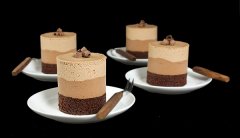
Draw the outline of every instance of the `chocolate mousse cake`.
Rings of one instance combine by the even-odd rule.
[[[102,54],[98,53],[91,53],[85,48],[81,48],[83,49],[76,51],[78,52],[73,52],[61,55],[57,57],[57,68],[58,80],[59,102],[59,110],[63,112],[68,114],[79,115],[85,115],[97,113],[106,102],[106,56]]]
[[[152,84],[150,85],[165,86],[182,86],[186,84],[187,76],[188,60],[189,44],[185,42],[177,41],[174,40],[171,35],[169,35],[162,41],[158,41],[149,43],[148,67],[147,70],[147,83]]]
[[[63,31],[59,28],[58,27],[57,32],[51,32],[45,33],[40,35],[41,47],[41,56],[42,68],[42,72],[48,74],[55,74],[57,73],[56,60],[56,56],[70,52],[72,52],[76,51],[77,45],[76,37],[76,33],[72,32],[61,32]]]
[[[126,51],[131,54],[135,56],[136,58],[145,59],[143,58],[148,58],[148,46],[149,42],[157,41],[157,26],[155,25],[151,25],[144,22],[146,21],[142,20],[141,19],[140,23],[126,26]]]

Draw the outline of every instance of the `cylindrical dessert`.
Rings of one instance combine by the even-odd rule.
[[[149,42],[157,41],[157,27],[156,25],[152,25],[145,23],[142,19],[141,22],[139,24],[127,25],[126,28],[126,51],[130,53],[136,57],[141,59],[148,58],[148,46]]]
[[[106,102],[106,56],[102,54],[98,53],[91,53],[90,56],[86,56],[86,51],[82,50],[81,51],[70,53],[64,54],[57,57],[57,67],[58,81],[59,103],[59,108],[62,112],[70,114],[79,115],[84,115],[97,113]]]
[[[168,37],[162,41],[158,41],[149,43],[148,67],[147,70],[147,83],[152,84],[150,85],[165,86],[182,86],[186,84],[187,78],[188,59],[189,45],[188,43],[179,41],[174,41],[170,35],[169,37]]]
[[[76,51],[77,46],[76,33],[72,32],[62,32],[62,30],[60,28],[56,31],[58,32],[51,32],[45,33],[40,35],[41,47],[41,56],[42,68],[42,72],[48,74],[56,74],[57,72],[56,61],[56,57],[59,55],[67,53]]]

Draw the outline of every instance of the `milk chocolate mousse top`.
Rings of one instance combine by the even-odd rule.
[[[126,26],[126,38],[130,40],[157,40],[157,26],[155,25],[151,25],[146,23],[142,20],[141,19],[140,23],[129,25]]]
[[[188,58],[188,56],[189,44],[185,42],[180,41],[176,41],[168,38],[167,40],[167,37],[164,41],[160,41],[152,42],[149,43],[149,58],[159,58],[166,59],[172,62],[177,62],[181,61],[189,59]]]
[[[175,48],[188,47],[189,45],[188,43],[180,41],[175,41],[172,36],[173,35],[169,35],[164,39],[162,40],[164,41],[159,41],[151,42],[150,45],[158,47],[168,47],[170,49]]]
[[[76,36],[76,33],[72,32],[63,32],[61,28],[58,28],[56,32],[50,32],[42,34],[41,33],[41,37],[52,38],[62,38]]]
[[[143,20],[142,19],[139,23],[135,24],[127,25],[127,27],[134,28],[154,28],[157,26],[155,25],[148,24]]]
[[[92,53],[88,50],[86,50],[88,49],[84,47],[80,49],[77,52],[73,53],[69,53],[59,56],[58,55],[58,59],[64,61],[75,62],[88,61],[101,60],[106,59],[106,56],[102,54],[98,53]]]
[[[92,55],[87,58],[80,56],[77,58],[73,56],[77,53],[75,52],[69,52],[71,53],[64,54],[57,56],[57,67],[58,77],[60,77],[66,80],[71,81],[81,81],[93,79],[98,77],[102,77],[106,75],[106,57],[104,54],[96,53],[92,53],[90,54]]]

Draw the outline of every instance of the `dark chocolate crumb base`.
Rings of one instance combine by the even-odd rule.
[[[79,115],[86,115],[93,114],[97,113],[106,102],[106,94],[103,95],[103,96],[92,98],[84,99],[80,99],[63,96],[64,95],[59,94],[59,110],[63,112],[68,114]]]
[[[128,51],[127,49],[127,52],[135,56],[136,58],[141,59],[147,59],[148,57],[148,52],[138,52]]]
[[[150,85],[163,86],[182,86],[186,84],[187,76],[187,74],[175,75],[161,75],[149,72],[148,70],[147,73],[147,83],[152,84]]]
[[[55,64],[47,64],[42,62],[42,72],[48,74],[56,74],[57,72],[57,65]]]

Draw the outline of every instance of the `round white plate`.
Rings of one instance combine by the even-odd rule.
[[[93,123],[105,120],[116,116],[124,112],[130,108],[135,102],[135,98],[133,94],[129,92],[124,92],[122,97],[118,103],[108,115],[105,119],[101,120],[100,120],[96,118],[96,114],[86,115],[72,115],[61,112],[58,107],[58,91],[57,87],[53,88],[42,91],[35,94],[30,97],[27,102],[28,107],[36,113],[47,118],[55,120],[60,122],[67,123],[78,124]],[[117,92],[122,91],[122,89],[115,87],[110,86],[106,86],[106,99],[108,100],[113,94]]]
[[[136,61],[131,61],[117,53],[116,50],[117,49],[127,50],[126,49],[126,47],[118,47],[120,48],[111,49],[107,51],[107,55],[113,59],[124,64],[129,65],[145,66],[147,65],[148,59],[136,59]]]
[[[192,69],[188,68],[187,73],[187,84],[183,86],[179,87],[169,87],[157,86],[151,85],[146,82],[147,71],[147,67],[141,67],[143,68],[139,68],[128,71],[125,75],[125,76],[126,79],[130,79],[134,78],[134,85],[149,92],[157,93],[162,94],[184,94],[201,88],[205,86],[211,82],[213,80],[200,74],[193,72]]]
[[[40,59],[32,58],[32,59],[28,65],[22,70],[22,74],[23,73],[26,75],[38,80],[42,81],[57,82],[57,74],[48,74],[42,73],[42,68],[41,61]]]

